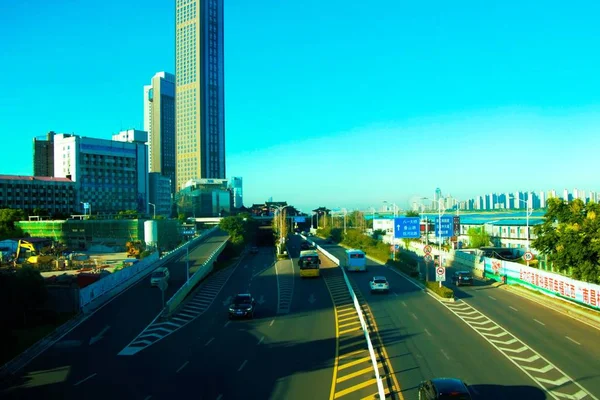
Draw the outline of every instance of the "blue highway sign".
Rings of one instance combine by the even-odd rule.
[[[394,218],[394,238],[420,238],[420,217],[400,217],[398,218]]]

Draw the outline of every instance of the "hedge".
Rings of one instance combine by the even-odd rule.
[[[454,298],[454,294],[453,290],[443,285],[440,287],[438,282],[437,282],[427,281],[429,282],[425,282],[428,289],[434,292],[444,298]]]

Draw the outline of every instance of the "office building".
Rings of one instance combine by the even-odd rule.
[[[149,175],[149,191],[148,195],[150,208],[149,209],[149,214],[152,215],[162,216],[168,218],[172,212],[172,192],[171,194],[172,182],[168,177],[156,172],[151,172]]]
[[[226,216],[232,213],[232,194],[228,187],[228,183],[226,179],[195,179],[185,183],[183,188],[175,194],[175,199],[178,214],[183,214],[187,217],[191,217],[195,218],[202,217],[213,217]]]
[[[148,136],[144,131],[128,130],[113,136],[113,140],[82,137],[70,134],[57,134],[54,138],[54,152],[55,156],[54,171],[54,176],[68,178],[75,182],[78,195],[77,204],[87,203],[91,206],[90,214],[99,213],[115,213],[126,210],[136,210],[143,213],[147,213],[148,207],[148,161],[146,141]]]
[[[232,177],[230,181],[229,187],[232,193],[233,197],[233,208],[241,208],[243,205],[243,194],[242,177]]]
[[[19,209],[31,214],[35,209],[46,210],[51,216],[60,215],[66,216],[73,213],[78,210],[78,205],[76,199],[76,192],[75,183],[70,179],[62,177],[27,176],[9,175],[0,175],[0,209],[6,208]]]
[[[175,146],[175,75],[164,72],[159,72],[152,77],[150,85],[144,86],[144,129],[148,134],[149,172],[162,174],[170,180],[172,186],[170,190],[171,194],[175,192],[176,157]]]
[[[39,137],[33,139],[33,175],[37,177],[52,177],[54,172],[54,147],[53,143],[55,132],[51,131],[45,136]]]
[[[224,9],[222,0],[176,0],[176,9],[175,16],[176,22],[175,49],[176,61],[176,191],[180,190],[186,182],[195,179],[222,179],[226,178],[225,163],[224,56],[223,17]]]

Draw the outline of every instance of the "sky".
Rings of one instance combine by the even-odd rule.
[[[304,211],[319,207],[380,207],[385,200],[407,209],[418,196],[432,197],[436,188],[461,200],[492,192],[579,189],[600,191],[598,152],[600,148],[600,23],[600,2],[526,1],[522,0],[406,2],[383,0],[373,3],[343,0],[261,1],[225,0],[225,96],[227,176],[243,176],[245,205],[267,200],[286,201]],[[0,55],[0,139],[4,145],[0,174],[32,175],[32,138],[54,131],[108,139],[122,129],[143,129],[143,87],[157,71],[174,72],[174,0],[106,0],[98,2],[79,0],[0,1]]]

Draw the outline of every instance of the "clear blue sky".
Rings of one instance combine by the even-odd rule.
[[[226,143],[228,176],[243,176],[246,205],[267,199],[286,200],[304,210],[321,205],[332,207],[380,206],[384,199],[407,208],[411,196],[431,196],[436,187],[461,199],[495,191],[600,189],[598,153],[600,146],[600,23],[600,2],[516,1],[406,2],[383,0],[374,3],[312,0],[296,1],[266,0],[260,2],[225,0]],[[143,87],[157,71],[174,72],[174,0],[106,0],[101,2],[28,0],[0,4],[1,55],[0,134],[4,147],[0,173],[32,175],[32,138],[51,130],[105,138],[125,128],[143,128]]]

